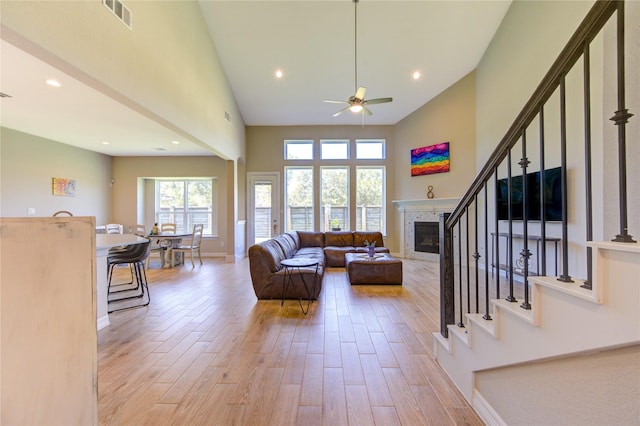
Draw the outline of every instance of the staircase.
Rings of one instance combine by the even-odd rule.
[[[467,324],[464,328],[448,324],[449,337],[445,338],[439,333],[435,333],[434,356],[456,384],[467,399],[488,424],[513,424],[502,422],[500,416],[476,388],[475,374],[506,366],[515,366],[532,361],[566,357],[640,343],[640,312],[637,307],[640,300],[640,245],[608,242],[590,244],[595,250],[595,269],[593,289],[589,290],[574,284],[562,283],[554,277],[531,277],[532,310],[522,310],[518,304],[498,299],[492,299],[493,317],[491,321],[484,320],[482,314],[466,314]],[[638,400],[634,410],[627,410],[638,422]],[[571,406],[566,407],[567,416],[571,417]],[[529,415],[529,424],[539,424]],[[640,363],[630,367],[639,372]],[[619,403],[611,408],[617,411],[621,409]],[[623,394],[627,394],[630,389],[618,389]],[[543,404],[538,409],[545,410]],[[597,372],[600,376],[606,371]]]
[[[588,397],[576,399],[565,393],[563,410],[552,411],[544,394],[556,396],[560,383],[550,383],[532,394],[504,391],[507,382],[499,379],[507,372],[527,371],[532,366],[551,372],[556,364],[572,365],[572,361],[599,352],[640,346],[640,246],[629,233],[628,218],[629,205],[639,204],[640,183],[627,172],[627,123],[632,116],[625,107],[625,2],[597,1],[515,121],[454,211],[440,218],[441,272],[441,332],[434,334],[434,353],[437,360],[487,424],[572,424],[579,418],[581,424],[598,424],[599,419],[617,419],[619,425],[640,423],[640,398],[626,397],[631,392],[640,392],[640,350],[633,349],[627,377],[637,377],[638,389],[616,388],[605,397],[615,399],[608,412]],[[561,175],[561,217],[548,220],[544,190],[540,187],[538,221],[530,221],[532,196],[527,176],[534,172],[540,173],[540,183],[550,166],[559,168]],[[591,113],[599,108],[592,105],[612,95],[604,90],[597,94],[591,92],[592,57],[614,57],[617,68],[612,78],[617,107],[611,118]],[[617,166],[612,174],[592,155],[592,150],[609,137],[617,141]],[[581,74],[583,91],[580,95],[583,112],[581,119],[567,119],[566,107],[577,104],[566,89],[566,80],[575,78],[575,73]],[[570,132],[582,126],[584,160],[567,159],[567,128]],[[583,372],[595,387],[603,386],[620,366],[615,361],[598,365],[597,371]],[[609,192],[617,192],[618,217],[594,218],[593,204],[610,202]],[[593,48],[592,41],[604,31],[613,31],[615,42]],[[558,141],[550,141],[545,128],[558,129]],[[560,104],[556,118],[545,114],[558,100]],[[603,236],[615,221],[620,231],[609,237]],[[506,184],[508,201],[500,200],[500,183]],[[560,246],[559,255],[548,245],[555,241]],[[553,149],[560,153],[554,159],[544,155]],[[617,189],[598,193],[593,186]],[[596,135],[593,129],[601,126],[604,134]],[[634,130],[633,148],[640,142]],[[520,184],[517,200],[513,188]],[[499,209],[507,209],[506,219]],[[591,183],[598,179],[604,180],[597,185]]]

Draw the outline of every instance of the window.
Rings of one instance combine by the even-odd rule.
[[[343,230],[349,230],[349,167],[321,167],[321,205],[322,211],[321,222],[321,231],[327,231],[339,228]]]
[[[215,179],[209,178],[205,179],[156,179],[156,209],[155,218],[157,223],[176,223],[176,233],[191,232],[194,224],[204,224],[204,235],[215,235],[217,232],[213,201],[215,199],[216,183]]]
[[[356,159],[385,159],[385,147],[384,140],[356,140]]]
[[[284,140],[284,153],[285,163],[284,229],[304,231],[328,231],[332,229],[374,231],[386,233],[386,156],[384,139],[337,139],[303,140]],[[304,162],[298,160],[312,160]]]
[[[370,167],[356,167],[356,230],[361,231],[384,231],[385,218],[384,214],[385,210],[385,167],[374,166]]]
[[[320,140],[321,148],[321,159],[325,160],[330,159],[348,159],[349,140]]]
[[[309,160],[313,159],[313,140],[285,140],[285,159],[290,160],[298,159],[305,160]]]
[[[285,229],[289,230],[308,231],[314,231],[313,192],[313,167],[285,167],[285,204],[286,208],[285,215]]]

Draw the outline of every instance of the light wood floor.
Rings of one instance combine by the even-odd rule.
[[[313,303],[307,316],[302,314],[297,301],[259,301],[255,298],[250,281],[248,260],[228,265],[220,259],[204,259],[204,265],[192,269],[190,264],[172,269],[158,269],[158,263],[152,261],[148,273],[151,289],[151,303],[148,307],[110,314],[111,325],[99,331],[98,359],[99,419],[101,425],[412,425],[483,425],[481,421],[433,359],[432,333],[439,330],[439,289],[437,265],[421,261],[404,260],[404,286],[350,286],[342,268],[327,269],[320,299]]]

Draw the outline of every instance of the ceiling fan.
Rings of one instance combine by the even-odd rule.
[[[332,115],[335,117],[339,115],[348,110],[349,110],[355,113],[361,113],[368,116],[372,115],[372,113],[367,107],[367,105],[392,102],[392,98],[390,97],[365,100],[366,87],[358,86],[358,72],[357,67],[358,63],[357,58],[357,7],[359,0],[352,0],[354,4],[355,15],[354,28],[355,37],[354,48],[355,56],[354,54],[355,85],[356,91],[354,95],[349,97],[347,101],[333,100],[324,100],[324,102],[330,103],[347,104],[344,108]]]

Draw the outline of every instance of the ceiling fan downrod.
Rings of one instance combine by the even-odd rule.
[[[358,44],[358,30],[357,25],[358,21],[357,16],[357,7],[359,0],[353,0],[354,6],[354,71],[354,82],[355,80],[354,94],[358,89],[358,62],[357,58]]]

